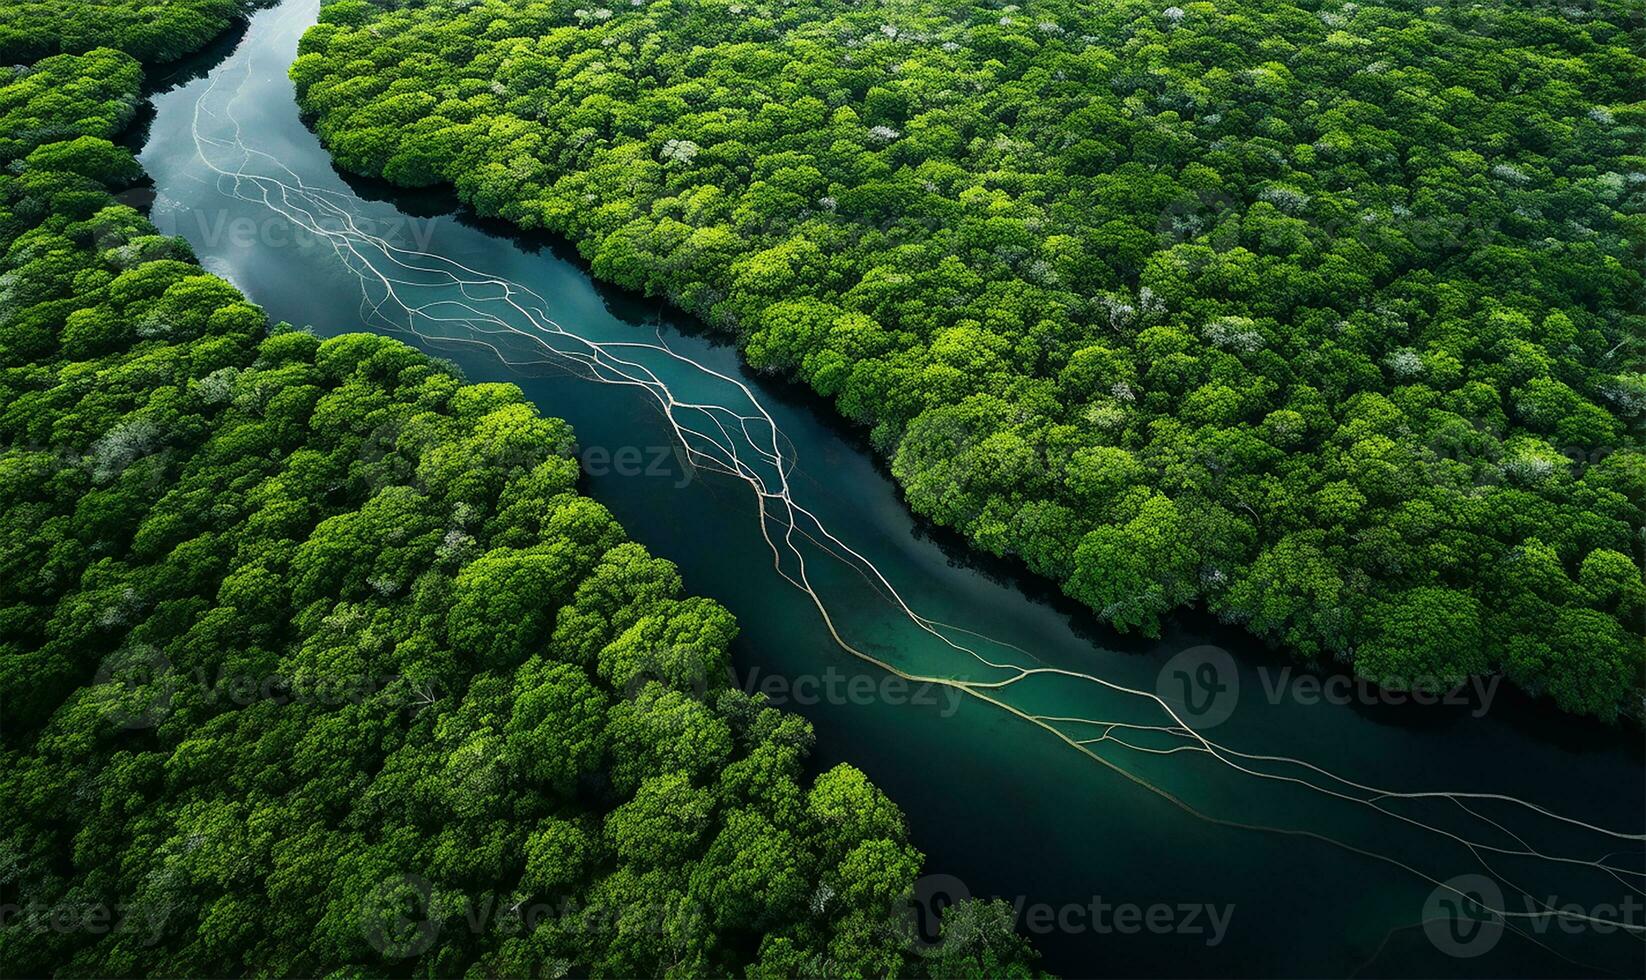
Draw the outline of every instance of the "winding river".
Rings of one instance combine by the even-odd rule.
[[[734,681],[810,718],[818,731],[817,765],[852,761],[900,803],[929,862],[921,897],[935,905],[964,893],[1010,899],[1050,969],[1071,976],[1477,976],[1640,975],[1646,965],[1646,804],[1639,736],[1560,717],[1507,691],[1480,685],[1444,705],[1400,705],[1336,679],[1301,674],[1230,627],[1183,615],[1159,642],[1122,639],[1017,570],[970,556],[960,540],[915,518],[863,443],[810,394],[743,369],[735,350],[659,303],[597,285],[566,246],[472,218],[450,198],[342,177],[299,116],[285,72],[319,0],[284,0],[206,53],[151,79],[151,107],[134,136],[155,186],[141,197],[162,230],[187,237],[204,263],[279,318],[329,334],[364,329],[392,334],[459,365],[470,380],[517,383],[542,410],[576,426],[589,488],[645,546],[680,565],[690,591],[721,599],[740,619]]]

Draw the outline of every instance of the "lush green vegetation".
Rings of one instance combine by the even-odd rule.
[[[537,413],[511,384],[465,385],[451,370],[396,341],[361,334],[328,339],[266,323],[265,315],[109,191],[140,176],[134,159],[108,140],[136,105],[139,63],[103,48],[0,75],[0,623],[0,908],[0,956],[8,975],[731,975],[1027,975],[1032,957],[1003,903],[964,905],[944,921],[950,941],[918,956],[903,904],[921,867],[898,808],[851,766],[808,772],[809,725],[725,684],[733,618],[714,601],[684,595],[677,570],[629,540],[604,507],[578,494],[571,431]]]
[[[7,0],[0,8],[0,63],[28,62],[56,53],[82,53],[101,46],[122,50],[146,63],[170,61],[199,50],[223,31],[235,17],[267,0],[29,0]]]
[[[627,4],[485,0],[333,1],[291,70],[302,101],[342,167],[412,186],[449,181],[479,212],[570,235],[601,277],[670,299],[736,333],[753,364],[799,376],[872,431],[915,509],[1052,578],[1118,628],[1153,632],[1171,610],[1197,602],[1308,658],[1341,660],[1390,686],[1438,685],[1493,670],[1573,711],[1608,717],[1641,705],[1646,384],[1640,360],[1646,121],[1628,3],[1606,0],[1574,10],[1540,0],[1491,4],[1246,0],[1217,3],[772,3],[755,0],[635,0]]]

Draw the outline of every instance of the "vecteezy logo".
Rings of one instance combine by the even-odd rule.
[[[405,874],[384,879],[365,896],[361,905],[361,922],[367,942],[388,960],[404,959],[420,955],[432,945],[439,928],[432,915],[432,884],[417,875]]]
[[[94,677],[94,684],[104,696],[101,705],[104,716],[117,727],[129,730],[149,729],[159,725],[170,712],[178,684],[169,661],[161,650],[148,644],[132,643],[123,647],[105,660]]]
[[[1435,947],[1453,957],[1472,958],[1485,954],[1497,944],[1504,930],[1504,923],[1500,913],[1504,900],[1501,889],[1494,880],[1479,874],[1464,874],[1447,880],[1430,893],[1423,909],[1423,929]]]
[[[1210,729],[1228,720],[1239,698],[1239,676],[1232,657],[1220,647],[1204,645],[1184,650],[1172,657],[1162,668],[1157,678],[1156,695],[1165,702],[1183,723],[1196,730]]]
[[[924,875],[916,881],[909,905],[912,941],[916,952],[923,955],[934,953],[943,944],[942,917],[945,910],[969,898],[970,894],[966,885],[957,877],[944,874]]]
[[[1179,194],[1162,209],[1156,224],[1156,234],[1172,242],[1189,241],[1216,228],[1225,214],[1240,214],[1245,210],[1244,201],[1212,188]]]

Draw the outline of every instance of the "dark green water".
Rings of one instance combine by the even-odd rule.
[[[680,565],[690,590],[719,598],[740,617],[736,680],[809,717],[818,729],[818,765],[847,760],[863,769],[904,807],[931,874],[922,891],[998,895],[1024,905],[1024,925],[1054,970],[1072,976],[1536,976],[1646,973],[1642,939],[1583,918],[1514,917],[1503,934],[1471,932],[1472,921],[1421,926],[1437,882],[1493,870],[1510,913],[1572,903],[1586,916],[1640,923],[1646,797],[1639,736],[1558,717],[1503,690],[1459,704],[1416,708],[1361,695],[1326,703],[1235,629],[1186,615],[1158,642],[1120,639],[1015,570],[970,558],[960,541],[915,519],[859,439],[807,393],[742,370],[735,352],[654,301],[600,287],[563,247],[464,216],[451,200],[343,178],[299,118],[285,71],[318,0],[287,0],[203,57],[156,80],[140,158],[154,180],[153,218],[163,230],[188,237],[207,268],[230,279],[273,316],[331,334],[367,328],[396,334],[460,365],[471,381],[513,381],[544,411],[577,427],[589,488],[643,544]],[[749,482],[684,466],[675,428],[647,388],[594,382],[564,355],[589,350],[580,342],[664,344],[674,353],[619,347],[679,400],[764,410],[737,439],[753,479],[777,486],[777,466],[752,454],[778,428],[790,498],[865,562],[841,562],[800,537],[783,544],[782,504],[767,503],[769,545]],[[1090,675],[1041,674],[983,692],[1028,714],[1160,726],[1173,720],[1146,693],[1179,690],[1174,655],[1195,647],[1217,648],[1188,666],[1189,698],[1179,717],[1211,702],[1201,732],[1224,750],[1215,758],[1186,734],[1052,722],[1073,739],[1121,736],[1086,746],[1112,769],[1036,725],[949,684],[902,685],[835,644],[812,596],[791,584],[803,559],[808,583],[847,643],[908,673],[981,682],[1010,678],[924,630],[870,578],[877,571],[920,616],[993,637],[997,644],[938,629],[990,659]],[[1503,799],[1382,797],[1367,788],[1509,795],[1591,826],[1562,822]],[[509,308],[501,280],[529,288],[538,299]],[[1234,756],[1231,751],[1305,759],[1320,770]],[[678,408],[674,419],[707,431],[711,416]],[[464,266],[479,285],[452,285],[450,261]],[[545,315],[574,337],[533,332]],[[1609,853],[1615,874],[1588,864]],[[1307,778],[1316,789],[1264,775]]]

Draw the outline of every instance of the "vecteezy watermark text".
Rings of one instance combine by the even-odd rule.
[[[683,488],[693,481],[696,471],[685,448],[677,444],[673,445],[640,446],[626,445],[613,448],[599,445],[583,446],[575,452],[585,475],[596,478],[608,476],[658,478],[670,479],[674,488]]]
[[[965,695],[958,686],[927,681],[918,681],[887,673],[876,674],[848,673],[831,666],[819,674],[800,674],[764,673],[755,665],[740,678],[734,669],[730,674],[731,684],[747,694],[764,696],[767,703],[776,706],[794,705],[804,707],[820,704],[854,706],[879,704],[895,706],[936,707],[941,718],[953,717]]]
[[[418,218],[394,214],[379,219],[366,216],[350,216],[346,219],[317,217],[312,224],[294,221],[281,214],[267,214],[256,218],[222,209],[156,207],[151,219],[161,234],[181,236],[210,250],[330,246],[337,239],[380,241],[394,247],[428,251],[440,218]]]
[[[358,912],[361,931],[367,944],[388,960],[410,959],[430,950],[441,933],[493,934],[506,936],[529,935],[543,924],[556,921],[584,933],[647,931],[658,935],[693,918],[707,919],[705,909],[692,901],[660,899],[654,902],[614,904],[585,903],[568,897],[557,900],[508,900],[491,893],[464,897],[438,891],[428,879],[416,874],[398,874],[383,879],[363,896]]]
[[[1112,903],[1097,895],[1084,903],[1058,903],[1030,902],[1020,895],[1012,904],[1016,920],[1028,935],[1065,934],[1133,935],[1138,934],[1201,936],[1206,946],[1218,946],[1225,937],[1235,909],[1231,903],[1163,902],[1144,904],[1125,902]]]
[[[701,699],[714,689],[731,688],[774,707],[809,707],[819,705],[862,707],[878,705],[936,708],[940,717],[954,717],[966,695],[959,683],[912,679],[890,673],[848,672],[832,665],[817,673],[788,673],[764,670],[756,664],[744,669],[728,664],[723,675],[707,670],[684,680],[660,661],[643,664],[626,683],[626,693],[631,696],[653,682],[685,689]]]
[[[0,929],[64,935],[78,934],[91,936],[136,933],[146,946],[157,942],[163,933],[166,917],[165,911],[153,905],[120,902],[113,905],[95,902],[68,901],[51,904],[39,901],[19,903],[0,903]]]
[[[1428,675],[1373,680],[1344,673],[1322,675],[1289,666],[1255,665],[1258,685],[1244,684],[1248,697],[1254,690],[1266,704],[1333,705],[1434,705],[1467,709],[1474,718],[1488,713],[1502,679],[1495,675],[1470,675],[1460,679]],[[1231,716],[1243,697],[1242,674],[1230,653],[1216,646],[1203,645],[1183,650],[1164,663],[1156,678],[1155,694],[1186,726],[1201,731],[1221,724]]]
[[[1016,930],[1030,936],[1095,934],[1108,936],[1151,935],[1172,935],[1192,937],[1210,947],[1220,945],[1226,937],[1233,918],[1234,904],[1189,901],[1140,903],[1110,900],[1100,895],[1069,902],[1046,902],[1019,895],[1007,900]],[[970,890],[957,876],[931,873],[918,879],[910,901],[914,941],[918,951],[929,952],[945,943],[941,922],[946,911],[972,897]]]
[[[144,729],[160,725],[179,705],[198,702],[213,706],[242,708],[263,700],[278,703],[302,702],[334,707],[364,701],[400,681],[400,675],[334,674],[312,672],[251,674],[221,670],[214,673],[203,668],[185,669],[173,664],[160,649],[136,643],[104,661],[93,682],[107,692],[100,706],[106,717],[119,728]],[[406,695],[414,705],[434,703],[435,692],[426,684],[408,685]]]

